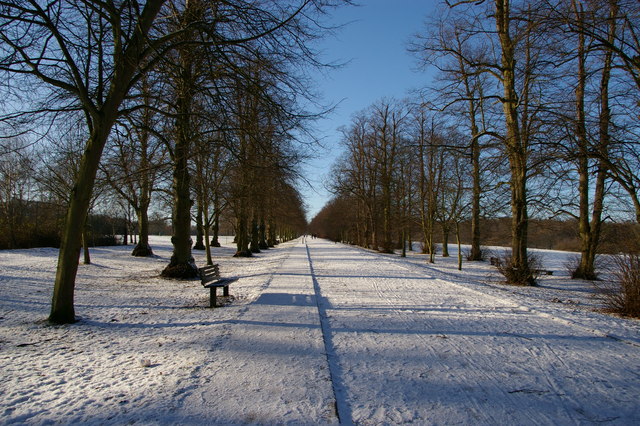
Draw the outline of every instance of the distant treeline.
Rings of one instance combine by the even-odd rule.
[[[580,252],[580,241],[578,233],[578,222],[574,220],[545,220],[531,219],[529,223],[529,239],[530,247],[535,248]],[[640,252],[640,225],[632,222],[621,223],[605,222],[603,226],[601,239],[598,252],[603,253]],[[481,220],[481,241],[483,246],[498,246],[509,247],[511,240],[511,218],[486,218]],[[316,233],[323,238],[355,244],[350,238],[356,234],[344,223],[324,221],[320,214],[310,225],[311,232]],[[471,224],[468,220],[460,223],[461,244],[471,244]],[[408,237],[413,243],[422,241],[421,231],[418,225],[414,224]],[[436,235],[435,242],[441,244],[443,240],[442,227],[437,223],[434,234]],[[400,249],[402,243],[398,242],[395,249]],[[450,237],[449,244],[456,243]]]
[[[578,222],[574,220],[563,221],[557,220],[538,220],[534,219],[529,221],[529,247],[537,248],[580,252],[580,241],[578,233]],[[598,252],[603,253],[637,252],[640,248],[640,225],[632,222],[620,223],[604,222]],[[509,246],[511,239],[510,227],[512,218],[497,218],[481,220],[481,240],[483,245],[490,246]],[[461,224],[462,243],[471,242],[465,236],[470,235],[470,225],[467,221]]]
[[[0,217],[0,249],[10,249],[44,247],[59,247],[66,208],[60,204],[45,202],[14,199],[3,204],[3,213]],[[125,218],[112,217],[104,214],[90,214],[88,221],[88,246],[101,246],[121,244],[131,242],[131,237],[135,232],[135,225]],[[163,219],[152,219],[150,223],[150,234],[170,234],[170,228]]]

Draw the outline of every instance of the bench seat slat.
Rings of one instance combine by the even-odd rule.
[[[237,280],[238,278],[231,277],[227,277],[225,278],[220,278],[213,282],[206,284],[202,285],[206,288],[217,287],[224,287]]]
[[[204,276],[201,280],[202,285],[204,285],[212,281],[215,281],[221,278],[220,275],[216,274],[217,275],[212,275]]]

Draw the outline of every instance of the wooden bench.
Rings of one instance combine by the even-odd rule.
[[[223,296],[229,296],[229,284],[239,279],[235,277],[221,277],[220,275],[219,264],[205,266],[199,269],[201,279],[201,283],[205,288],[209,288],[210,292],[210,303],[209,307],[214,308],[219,305],[217,303],[217,288],[222,287],[223,289]]]

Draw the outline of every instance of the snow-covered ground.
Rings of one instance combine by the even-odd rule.
[[[602,314],[590,283],[570,280],[565,269],[566,253],[540,251],[545,268],[553,270],[555,275],[542,277],[537,288],[506,287],[488,263],[467,263],[457,272],[455,256],[427,264],[424,256],[414,252],[403,258],[309,238],[280,245],[251,259],[235,259],[230,241],[213,252],[223,274],[241,278],[231,286],[232,301],[225,308],[208,309],[208,292],[196,281],[169,281],[158,277],[171,255],[168,237],[151,240],[156,257],[146,260],[129,256],[131,246],[92,249],[92,265],[80,265],[76,294],[76,312],[81,321],[73,325],[53,326],[46,324],[58,251],[51,249],[0,251],[0,424],[132,424],[392,424],[412,422],[422,424],[640,424],[640,321]],[[197,263],[203,265],[203,253],[197,253]]]

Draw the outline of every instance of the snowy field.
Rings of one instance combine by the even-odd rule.
[[[92,265],[80,265],[76,294],[77,325],[53,326],[46,324],[58,251],[51,249],[0,251],[0,424],[403,424],[604,424],[627,425],[640,424],[640,321],[603,314],[590,283],[570,280],[566,271],[567,253],[539,251],[545,267],[555,275],[542,277],[537,288],[506,287],[489,263],[465,263],[463,271],[456,271],[456,259],[437,257],[434,265],[427,264],[423,255],[411,252],[407,259],[314,239],[298,240],[264,252],[251,259],[235,259],[230,241],[213,253],[224,275],[241,277],[231,287],[232,300],[224,308],[208,309],[208,292],[196,281],[171,281],[158,278],[171,255],[168,237],[151,239],[156,258],[144,259],[130,257],[131,246],[92,249]],[[198,265],[203,265],[204,253],[196,253]]]

